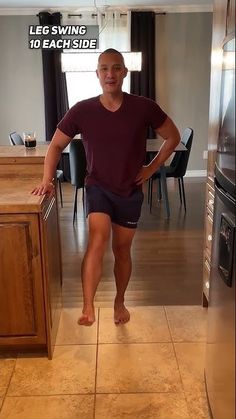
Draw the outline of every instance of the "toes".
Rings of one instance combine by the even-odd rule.
[[[119,319],[114,319],[114,322],[116,325],[123,324],[127,323],[130,319],[129,316],[128,318],[122,319],[123,318]]]
[[[95,320],[91,319],[88,316],[84,315],[83,315],[79,318],[78,323],[79,325],[90,326],[94,323]]]

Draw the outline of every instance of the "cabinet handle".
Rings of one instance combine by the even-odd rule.
[[[210,212],[208,210],[207,213],[207,218],[210,223],[213,224],[213,219]]]
[[[205,259],[205,265],[208,271],[210,271],[210,265],[207,259]]]
[[[208,236],[208,241],[212,241],[212,235],[210,233]]]
[[[48,206],[46,211],[43,217],[43,220],[46,220],[47,219],[50,212],[55,202],[55,198],[53,197],[51,200],[51,201]]]
[[[210,286],[209,280],[208,279],[205,283],[205,287],[209,290]]]
[[[214,203],[214,200],[213,199],[209,199],[208,201],[208,205],[213,207]]]

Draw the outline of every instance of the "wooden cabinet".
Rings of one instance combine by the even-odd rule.
[[[37,215],[29,214],[10,214],[8,215],[0,215],[0,253],[1,257],[0,280],[0,345],[12,346],[18,343],[22,345],[35,344],[45,344],[46,340],[46,332],[44,319],[45,315],[42,274],[40,234]]]
[[[49,198],[45,196],[34,196],[29,192],[40,182],[43,171],[43,166],[46,147],[24,156],[27,151],[21,146],[8,147],[0,147],[0,285],[0,350],[20,350],[29,351],[43,349],[47,351],[48,357],[52,358],[60,316],[62,301],[61,291],[62,287],[61,254],[57,200],[56,195]]]
[[[13,213],[9,214],[0,214],[0,253],[1,257],[0,278],[0,349],[22,349],[45,348],[51,359],[61,311],[61,286],[62,282],[61,269],[59,229],[55,196],[42,203],[41,209],[38,213],[26,214]]]
[[[46,325],[48,332],[48,349],[53,348],[55,344],[56,336],[59,323],[62,304],[62,296],[61,292],[62,286],[61,257],[60,239],[58,218],[56,202],[55,198],[53,198],[44,206],[40,220],[41,226],[42,248],[42,258],[44,279],[45,293],[46,321]]]

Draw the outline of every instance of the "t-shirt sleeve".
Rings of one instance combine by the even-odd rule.
[[[67,112],[58,124],[57,127],[59,129],[65,134],[69,136],[72,139],[75,135],[80,133],[80,128],[78,122],[80,118],[79,117],[79,110],[77,105],[75,105],[71,108]]]
[[[148,111],[148,115],[149,123],[153,129],[156,129],[160,127],[165,121],[167,117],[167,115],[157,103],[153,100],[149,99],[148,102],[149,102]]]

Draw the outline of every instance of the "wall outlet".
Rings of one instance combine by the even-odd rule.
[[[203,153],[203,158],[204,160],[208,158],[208,150],[204,150]]]

